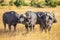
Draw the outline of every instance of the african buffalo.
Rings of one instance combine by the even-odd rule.
[[[48,13],[50,12],[46,13],[46,27],[48,30],[49,32],[51,29],[52,24],[57,22],[56,18],[55,17],[54,13]]]
[[[19,21],[18,21],[20,16],[21,15],[19,15],[14,11],[8,11],[10,12],[5,12],[3,15],[3,21],[4,27],[4,31],[6,31],[6,24],[8,24],[9,31],[11,31],[11,25],[15,26],[14,27],[14,31],[16,31],[16,27],[17,23],[19,23]]]
[[[46,32],[47,28],[49,32],[50,31],[52,24],[57,22],[57,21],[54,14],[49,12],[35,12],[37,16],[37,24],[39,24],[41,28],[42,32],[44,29]]]
[[[31,11],[27,11],[26,13],[21,15],[20,18],[20,22],[25,24],[25,26],[28,32],[28,28],[30,28],[31,32],[33,28],[34,30],[35,23],[36,25],[37,17],[35,13]]]

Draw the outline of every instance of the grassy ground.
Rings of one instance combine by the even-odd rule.
[[[3,6],[5,7],[0,7],[0,40],[60,40],[60,6],[59,6],[55,8],[36,8],[27,6],[26,8],[26,6],[21,8],[17,8],[13,6]],[[12,32],[10,34],[8,31],[8,25],[7,28],[7,32],[5,34],[4,29],[4,28],[2,20],[2,16],[4,12],[9,11],[15,11],[19,14],[25,13],[27,10],[30,10],[34,12],[42,11],[46,12],[50,12],[54,11],[55,15],[56,15],[57,23],[53,24],[52,27],[50,34],[49,32],[45,33],[44,31],[42,32],[40,32],[39,27],[39,25],[37,25],[35,26],[35,30],[26,34],[26,30],[24,26],[25,25],[19,24],[17,26],[17,31],[15,32],[13,32],[13,25],[12,28]]]

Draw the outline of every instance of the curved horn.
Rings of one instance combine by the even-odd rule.
[[[25,16],[27,15],[23,14],[24,17],[27,17]]]

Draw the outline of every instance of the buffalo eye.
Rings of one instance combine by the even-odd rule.
[[[52,20],[52,19],[49,15],[49,19]]]
[[[40,18],[44,19],[46,18],[46,17],[45,15]]]

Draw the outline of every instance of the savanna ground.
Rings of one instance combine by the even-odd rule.
[[[18,8],[14,6],[5,6],[1,7],[0,5],[0,40],[60,40],[60,6],[59,6],[55,8],[36,8],[27,6],[20,8]],[[12,30],[9,34],[8,29],[8,25],[7,27],[6,31],[7,30],[6,34],[4,31],[4,26],[2,20],[2,16],[4,12],[9,11],[15,11],[19,14],[25,13],[27,11],[30,10],[34,12],[42,11],[46,12],[50,12],[54,11],[55,17],[56,15],[57,23],[54,23],[52,26],[52,28],[50,32],[45,33],[44,31],[42,32],[40,31],[39,26],[40,25],[36,25],[35,28],[35,30],[31,32],[29,31],[26,35],[26,30],[24,26],[25,25],[19,24],[17,26],[17,31],[15,32],[13,32],[13,27],[12,25]]]

